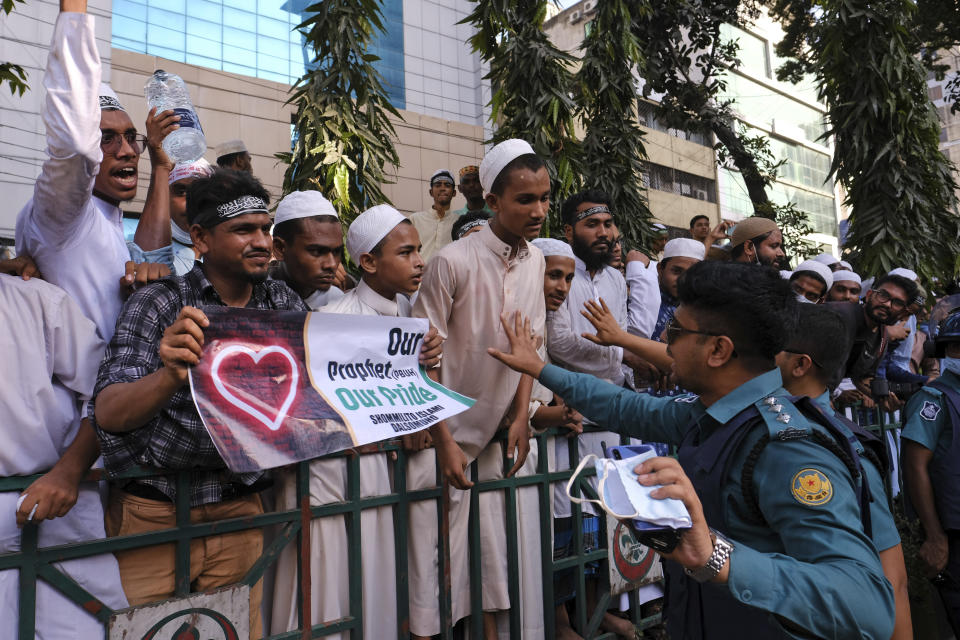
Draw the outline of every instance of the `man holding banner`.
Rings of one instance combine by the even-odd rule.
[[[234,473],[228,470],[205,429],[187,384],[189,367],[199,363],[209,319],[199,307],[210,306],[306,311],[303,301],[284,283],[267,279],[271,242],[268,192],[249,174],[223,170],[192,183],[187,194],[187,213],[192,239],[203,260],[184,276],[171,277],[140,289],[125,303],[99,372],[92,411],[109,477],[142,464],[166,470],[192,469],[190,491],[191,521],[204,522],[254,515],[264,512],[258,492],[266,485],[262,472]],[[140,533],[174,526],[175,484],[171,476],[145,478],[112,486],[105,525],[109,536]],[[192,541],[190,579],[195,590],[203,591],[240,581],[262,552],[262,532],[254,528]],[[131,604],[138,605],[170,597],[175,593],[174,544],[116,552],[124,589]],[[261,583],[251,589],[250,638],[262,636],[260,616]]]

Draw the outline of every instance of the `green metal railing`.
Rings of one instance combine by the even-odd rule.
[[[409,638],[408,509],[411,503],[429,499],[436,503],[438,516],[441,638],[453,639],[448,524],[449,499],[445,484],[421,490],[406,490],[407,455],[394,441],[332,455],[327,458],[346,458],[348,469],[346,502],[311,506],[309,461],[295,464],[297,508],[254,516],[202,523],[190,523],[189,471],[161,474],[177,478],[176,527],[157,531],[50,547],[38,548],[38,525],[29,523],[23,527],[20,552],[0,554],[0,570],[15,569],[20,571],[19,640],[34,639],[37,579],[45,581],[106,625],[114,611],[54,566],[54,562],[167,543],[175,543],[175,594],[180,597],[190,594],[190,543],[192,539],[244,530],[279,526],[279,530],[241,582],[254,586],[289,544],[296,543],[298,550],[298,572],[299,629],[265,637],[273,640],[322,637],[339,632],[349,632],[352,640],[363,639],[362,619],[361,514],[366,509],[389,506],[393,509],[398,638]],[[467,622],[474,637],[482,637],[481,561],[478,511],[480,492],[501,491],[505,496],[509,594],[512,607],[508,615],[511,638],[521,638],[517,500],[518,490],[534,486],[538,492],[545,637],[555,637],[554,573],[573,568],[578,589],[572,622],[585,638],[616,638],[597,631],[611,599],[606,579],[607,553],[602,542],[599,549],[583,553],[582,509],[572,504],[574,555],[554,561],[552,504],[554,483],[567,483],[579,459],[577,438],[569,438],[569,470],[549,471],[552,437],[565,437],[566,433],[552,430],[534,436],[539,451],[536,474],[477,481],[477,463],[473,462],[468,541],[470,569],[471,614]],[[315,621],[311,619],[310,520],[333,515],[343,515],[347,527],[350,607],[349,615],[336,620]],[[398,458],[393,467],[393,493],[360,498],[359,455],[390,452]],[[588,611],[585,594],[587,564],[601,562],[600,590],[594,611]],[[640,631],[660,622],[660,615],[642,618],[634,594],[630,594],[629,618]],[[38,476],[0,478],[0,491],[22,491]],[[574,482],[574,495],[597,496],[581,478],[593,474],[589,470]],[[116,478],[124,481],[158,474],[156,470],[136,470]],[[606,541],[606,518],[600,517],[599,540]],[[86,481],[102,480],[101,471],[92,471]],[[505,472],[513,462],[503,459]]]

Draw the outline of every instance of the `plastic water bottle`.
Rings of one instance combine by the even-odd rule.
[[[148,109],[156,107],[158,113],[167,110],[173,110],[175,114],[180,116],[179,128],[168,134],[162,144],[164,151],[174,163],[192,163],[202,157],[206,150],[205,137],[185,84],[179,76],[157,69],[144,86],[144,91]]]

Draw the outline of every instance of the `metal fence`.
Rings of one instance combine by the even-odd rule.
[[[38,525],[29,523],[23,528],[20,552],[0,554],[0,570],[17,569],[20,575],[19,640],[34,639],[37,580],[45,581],[107,625],[114,612],[53,564],[59,561],[166,543],[175,543],[176,597],[190,594],[190,543],[192,539],[250,529],[279,529],[241,583],[254,586],[289,544],[297,544],[299,629],[265,637],[270,639],[315,638],[348,631],[352,640],[363,638],[362,617],[361,512],[386,505],[392,508],[395,534],[397,638],[409,638],[408,571],[407,567],[408,511],[410,504],[424,499],[436,502],[441,549],[439,554],[441,638],[456,637],[451,621],[449,538],[446,534],[447,490],[442,484],[423,490],[406,490],[406,452],[394,442],[388,442],[330,456],[348,460],[347,501],[311,507],[309,490],[310,462],[295,464],[297,509],[268,512],[258,516],[202,523],[190,523],[189,471],[176,473],[175,528],[38,549]],[[567,482],[579,460],[577,438],[569,438],[569,469],[561,471],[549,471],[551,439],[567,435],[550,429],[533,437],[539,452],[535,474],[477,481],[477,462],[471,468],[474,486],[470,491],[469,559],[471,616],[465,621],[473,638],[483,637],[479,518],[479,497],[482,492],[503,492],[505,502],[508,579],[510,601],[509,626],[511,638],[521,638],[517,508],[517,494],[519,489],[532,486],[538,490],[545,637],[555,637],[554,574],[572,568],[577,589],[572,621],[585,638],[616,638],[597,631],[612,598],[606,580],[602,579],[595,609],[588,610],[585,596],[587,564],[601,563],[601,575],[606,575],[607,551],[604,547],[584,553],[581,506],[573,503],[573,556],[553,560],[553,484]],[[310,544],[309,527],[311,519],[343,514],[349,547],[349,615],[337,620],[312,620],[310,601]],[[359,456],[387,451],[398,458],[392,466],[392,493],[370,497],[360,497]],[[634,594],[630,594],[629,618],[639,631],[661,622],[659,614],[643,619]],[[22,491],[39,476],[0,478],[0,491]],[[593,473],[589,470],[574,482],[573,494],[596,497],[584,479]],[[158,474],[156,470],[140,470],[123,474],[124,481]],[[606,518],[600,518],[600,540],[606,540]],[[91,472],[86,481],[100,481],[102,471]],[[504,470],[508,470],[513,462],[504,459]]]

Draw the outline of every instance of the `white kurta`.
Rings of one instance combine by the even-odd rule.
[[[443,385],[477,400],[470,410],[445,420],[450,432],[469,459],[477,459],[480,480],[503,476],[501,446],[490,444],[516,392],[521,376],[487,355],[487,347],[509,348],[500,320],[501,314],[524,313],[536,335],[543,336],[545,311],[543,288],[544,257],[537,247],[525,242],[511,259],[511,248],[486,227],[443,248],[429,261],[414,309],[415,316],[428,318],[446,340],[441,377]],[[439,633],[437,538],[437,514],[435,502],[424,502],[410,506],[411,545],[409,550],[411,631],[421,636]],[[502,493],[481,493],[480,517],[484,611],[510,608],[504,561],[506,556]],[[454,622],[470,613],[467,546],[469,492],[451,489],[449,522],[450,562]],[[410,488],[419,488],[424,481],[435,487],[429,464],[418,465],[426,456],[412,458]]]
[[[626,281],[629,291],[629,297],[627,305],[628,313],[628,320],[627,329],[631,334],[646,338],[650,336],[655,327],[661,302],[657,265],[657,261],[651,261],[646,267],[640,261],[632,261],[626,264]]]
[[[431,208],[427,210],[416,212],[410,215],[409,219],[417,230],[421,241],[421,248],[419,252],[422,258],[426,262],[442,248],[452,242],[452,229],[454,224],[459,217],[454,211],[448,209],[443,217],[438,216],[436,209]]]
[[[0,275],[0,359],[9,373],[0,387],[0,439],[0,476],[27,475],[50,470],[75,438],[80,422],[80,402],[90,399],[103,346],[93,324],[62,290],[38,279],[25,282],[14,276]],[[103,626],[92,616],[44,582],[37,583],[37,638],[84,639],[103,636]],[[105,538],[103,511],[96,485],[83,485],[76,505],[64,517],[39,523],[39,546],[54,545]],[[127,607],[116,561],[111,554],[60,562],[56,565],[111,608]],[[17,638],[19,578],[16,571],[0,571],[0,640]],[[0,492],[0,553],[19,550],[21,531],[16,527],[15,515],[18,492]]]
[[[392,638],[397,636],[396,583],[393,516],[391,506],[363,510],[360,520],[364,638]],[[348,540],[344,515],[314,519],[310,525],[312,602],[313,623],[335,620],[350,614]],[[271,633],[279,633],[297,628],[297,549],[291,545],[286,548],[278,561],[274,595]],[[409,316],[410,304],[406,297],[398,295],[395,301],[385,299],[361,281],[356,288],[344,294],[337,302],[321,308],[319,312],[364,315]],[[310,466],[310,499],[313,506],[347,501],[347,463],[344,458],[313,461]],[[386,454],[361,454],[359,461],[360,488],[362,497],[390,494],[391,480]],[[283,509],[296,509],[296,491],[293,473],[284,473],[278,486],[277,503]],[[350,634],[336,634],[333,638],[346,638]]]
[[[120,209],[91,195],[102,157],[100,146],[100,110],[98,98],[101,70],[94,32],[94,17],[88,14],[64,13],[57,20],[43,80],[46,93],[43,116],[47,134],[47,159],[37,180],[33,197],[19,213],[16,226],[16,244],[19,250],[32,256],[46,280],[64,289],[95,324],[105,342],[110,341],[123,302],[119,283],[130,255],[124,239]]]
[[[628,321],[626,284],[622,275],[612,267],[605,267],[592,278],[581,260],[577,257],[575,275],[567,299],[557,311],[547,314],[547,342],[550,358],[557,365],[570,370],[590,374],[617,385],[623,384],[624,376],[621,366],[623,352],[621,347],[606,347],[595,344],[582,337],[581,333],[594,333],[595,329],[580,312],[585,302],[602,298],[621,327],[627,327]],[[603,456],[603,444],[609,446],[619,444],[619,435],[609,432],[581,434],[578,438],[580,458],[590,453]],[[556,517],[567,517],[571,515],[570,504],[563,488],[558,486],[555,490],[554,506]],[[567,438],[556,438],[555,443],[556,462],[561,470],[569,468]],[[586,513],[597,513],[591,504],[583,504]],[[596,477],[589,479],[590,485],[596,488]],[[585,415],[584,425],[595,424]]]

